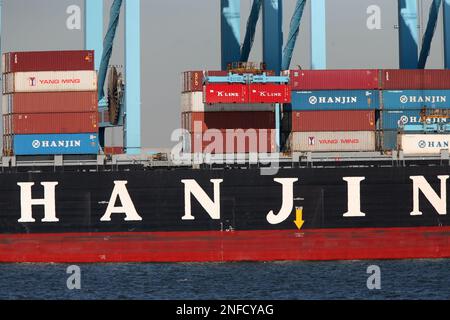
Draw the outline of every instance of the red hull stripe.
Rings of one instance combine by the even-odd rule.
[[[0,262],[61,263],[135,262],[198,262],[243,261],[318,260],[404,259],[417,258],[450,258],[450,227],[422,227],[424,228],[347,229],[311,230],[300,231],[287,230],[265,231],[205,232],[110,233],[85,233],[0,235]]]

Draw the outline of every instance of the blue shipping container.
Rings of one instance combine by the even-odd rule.
[[[383,134],[383,150],[396,150],[397,148],[397,139],[398,133],[395,129],[395,131],[384,131]]]
[[[17,135],[13,136],[13,150],[15,155],[63,155],[68,154],[72,155],[87,154],[98,154],[99,149],[98,142],[98,134],[96,133],[86,134],[54,134],[32,135]]]
[[[399,90],[395,91],[383,91],[382,94],[383,109],[394,110],[414,109],[418,110],[424,107],[431,108],[449,108],[450,100],[450,90]]]
[[[335,90],[331,91],[292,91],[292,104],[286,106],[285,111],[291,111],[318,110],[372,110],[380,108],[380,102],[379,91],[375,90]]]

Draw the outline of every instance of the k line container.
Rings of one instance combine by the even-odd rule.
[[[214,132],[200,133],[190,133],[190,140],[185,143],[186,147],[184,151],[187,153],[198,153],[221,154],[252,153],[270,153],[275,152],[276,148],[275,137],[275,130],[271,129],[261,129],[239,130],[230,129],[226,130],[218,130]]]
[[[13,134],[49,134],[72,133],[89,133],[98,131],[98,112],[92,112],[90,113],[51,113],[43,114],[45,113],[33,114],[16,114],[10,115],[12,119],[12,126],[11,130]]]
[[[248,103],[248,85],[244,84],[209,84],[204,87],[204,95],[205,103],[210,104],[218,104],[223,103],[227,104],[236,103]]]
[[[380,88],[379,70],[370,70],[295,70],[285,71],[284,74],[290,76],[292,90],[300,91],[313,90],[372,90]]]
[[[8,153],[12,155],[62,155],[67,154],[71,155],[86,154],[98,154],[99,149],[98,144],[98,133],[87,133],[85,134],[57,134],[35,135],[14,135],[8,137],[10,149]]]
[[[207,113],[187,113],[187,125],[186,129],[191,132],[204,132],[209,129],[230,129],[234,128],[243,129],[275,129],[275,112],[209,112]]]
[[[295,111],[291,113],[291,119],[292,123],[291,127],[293,132],[332,131],[370,131],[375,130],[376,122],[375,115],[375,111],[364,110],[362,111]]]
[[[449,150],[450,140],[450,134],[398,134],[398,141],[399,147],[405,155],[423,154],[432,155],[439,155],[441,152],[441,150]]]
[[[379,91],[369,90],[336,90],[332,91],[292,91],[292,103],[286,106],[285,110],[288,111],[329,110],[372,110],[379,109],[380,107]]]
[[[204,104],[203,92],[189,92],[187,93],[181,93],[181,112],[220,112],[255,111],[274,111],[274,104]]]
[[[383,70],[382,83],[382,88],[386,90],[407,90],[430,89],[450,89],[450,70],[434,70],[429,69],[425,70]]]
[[[386,90],[382,92],[383,109],[386,110],[420,109],[424,107],[429,108],[450,108],[450,90]]]
[[[57,72],[25,72],[11,73],[4,75],[3,94],[25,92],[51,92],[74,91],[97,91],[97,75],[95,71],[59,71]]]
[[[291,103],[291,91],[289,85],[275,84],[249,84],[249,103],[277,103],[281,104],[286,103]]]
[[[375,151],[376,147],[376,135],[375,131],[362,131],[358,132],[295,132],[291,133],[288,142],[291,151],[298,152],[330,152],[353,151]]]
[[[4,95],[2,104],[3,114],[16,113],[22,114],[25,113],[56,113],[95,112],[98,108],[98,95],[96,91],[91,91],[89,92],[54,92],[32,93],[19,93]]]
[[[3,54],[2,73],[28,72],[33,71],[66,71],[95,70],[94,59],[94,51],[90,50],[86,51],[49,51],[27,52],[11,52]]]

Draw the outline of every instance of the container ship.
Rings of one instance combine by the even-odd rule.
[[[184,262],[450,258],[450,229],[448,188],[450,175],[449,134],[450,70],[287,70],[278,75],[262,66],[247,64],[230,65],[227,71],[185,71],[182,75],[180,143],[169,152],[126,155],[121,148],[104,146],[99,128],[102,121],[123,118],[117,108],[110,107],[106,112],[98,112],[97,80],[93,51],[60,51],[56,52],[12,52],[3,54],[3,153],[0,180],[0,262]],[[117,73],[112,71],[112,83],[117,83]]]

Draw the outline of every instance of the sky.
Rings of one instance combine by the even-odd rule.
[[[181,73],[185,70],[216,70],[220,68],[220,0],[141,0],[142,90],[142,116],[141,123],[143,148],[166,148],[175,145],[170,140],[171,132],[180,126],[180,105]],[[397,0],[327,0],[327,63],[329,69],[358,68],[398,68],[398,39]],[[13,51],[50,50],[75,50],[84,49],[84,37],[83,22],[80,29],[70,30],[66,27],[66,21],[70,15],[66,13],[68,6],[76,5],[84,12],[84,0],[3,0],[2,27],[2,52]],[[292,63],[294,67],[300,65],[304,69],[310,69],[310,4],[306,6]],[[432,47],[427,68],[443,68],[443,54],[442,9]],[[111,63],[115,65],[123,65],[123,29],[124,25],[122,20],[119,28]],[[381,9],[381,28],[374,30],[367,29],[367,7],[375,5]],[[262,61],[262,25],[259,21],[254,47],[249,60],[257,62]],[[296,0],[283,0],[283,24],[285,39],[288,33],[290,19],[292,15]],[[418,0],[421,14],[420,34],[423,34],[428,17],[428,11],[432,0]],[[241,0],[242,17],[241,32],[243,38],[252,0]],[[122,144],[122,134],[119,129],[107,133],[107,145],[118,145]],[[108,21],[109,9],[112,0],[105,0],[105,29]]]

